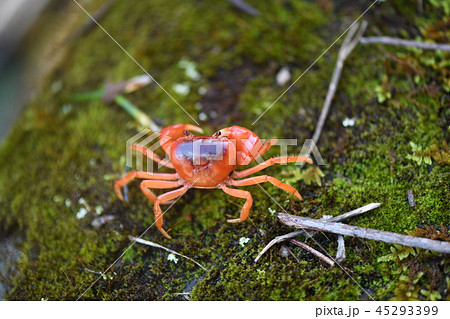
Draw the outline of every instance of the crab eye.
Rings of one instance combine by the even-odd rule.
[[[185,130],[184,133],[185,136],[188,137],[192,137],[193,136],[189,131]]]
[[[212,137],[215,138],[219,137],[219,135],[220,137],[222,133],[220,132],[222,131],[216,131],[218,132],[214,133]]]

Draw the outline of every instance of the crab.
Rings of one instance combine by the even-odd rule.
[[[244,178],[277,163],[293,163],[303,162],[312,163],[310,158],[303,156],[288,156],[271,158],[253,167],[239,171],[235,169],[249,164],[261,156],[273,145],[277,143],[276,139],[267,140],[264,144],[255,133],[245,127],[235,126],[222,129],[211,136],[195,136],[188,131],[203,132],[201,128],[193,125],[185,124],[179,124],[164,128],[160,133],[159,138],[162,149],[169,155],[170,161],[161,159],[156,153],[141,145],[133,145],[133,150],[140,152],[152,160],[166,167],[175,169],[176,173],[158,173],[142,171],[133,171],[120,178],[114,185],[115,192],[120,200],[124,200],[121,189],[135,178],[145,179],[139,185],[144,194],[154,205],[155,225],[165,237],[172,238],[163,228],[163,222],[161,204],[173,204],[173,200],[181,196],[191,188],[213,189],[218,188],[232,196],[245,199],[246,201],[241,210],[239,218],[227,220],[231,223],[241,222],[247,219],[253,201],[250,192],[240,189],[232,188],[228,186],[246,186],[268,182],[294,195],[301,201],[302,197],[296,189],[271,176],[265,175]],[[167,189],[179,188],[157,196],[150,189]]]

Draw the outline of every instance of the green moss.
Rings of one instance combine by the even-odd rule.
[[[153,226],[153,207],[139,191],[138,181],[129,184],[130,202],[124,205],[113,195],[112,184],[121,174],[126,140],[137,132],[138,126],[120,107],[95,101],[83,103],[68,101],[66,96],[99,88],[106,82],[123,80],[144,72],[99,29],[94,29],[70,45],[70,53],[62,65],[45,80],[41,93],[29,104],[0,151],[0,222],[7,234],[16,228],[26,237],[21,246],[22,256],[10,299],[76,299],[84,293],[82,299],[113,300],[183,300],[181,293],[190,292],[190,298],[198,300],[342,300],[377,299],[446,299],[446,287],[434,283],[436,278],[449,280],[443,257],[423,252],[412,273],[407,270],[409,259],[377,260],[391,253],[392,245],[346,237],[347,258],[343,266],[330,269],[308,253],[288,244],[300,261],[280,256],[276,245],[255,265],[254,258],[271,239],[292,230],[280,224],[272,212],[281,208],[257,186],[249,187],[255,202],[248,221],[231,225],[225,220],[238,216],[244,200],[229,197],[220,190],[191,190],[164,214],[165,226],[174,238],[165,240]],[[444,66],[449,54],[383,46],[388,58],[374,46],[358,46],[346,64],[319,146],[326,165],[318,177],[323,185],[306,186],[295,165],[271,167],[266,173],[289,182],[302,193],[305,201],[299,202],[289,194],[269,184],[261,186],[287,211],[316,218],[324,214],[336,215],[373,202],[382,202],[381,208],[347,221],[353,225],[403,233],[422,225],[442,225],[450,221],[449,166],[432,158],[431,166],[411,160],[411,142],[426,148],[449,140],[448,119],[448,73]],[[234,110],[224,110],[222,123],[243,125],[250,128],[263,138],[277,137],[305,139],[312,136],[326,93],[337,51],[335,46],[252,127],[253,122],[286,88],[275,85],[274,76],[283,65],[291,66],[293,81],[340,35],[342,8],[329,13],[306,1],[274,1],[257,3],[262,16],[253,18],[235,10],[226,1],[206,2],[159,1],[118,2],[100,23],[192,115],[200,113],[195,103],[208,103],[197,91],[202,86],[224,91],[242,71]],[[440,23],[442,16],[427,9],[420,19],[398,1],[392,6],[380,5],[367,33],[397,34],[397,26],[387,26],[381,19],[391,20],[393,14],[401,14],[401,36],[436,39],[431,27]],[[183,111],[155,84],[127,96],[132,102],[163,125],[190,122]],[[128,234],[139,235],[146,231],[145,237],[192,258],[207,267],[207,272],[182,257],[174,265],[166,251],[136,244],[131,249]],[[335,255],[337,247],[335,235],[318,235],[311,245]],[[176,64],[183,58],[195,62],[202,77],[199,81],[190,80]],[[99,229],[91,227],[98,204],[104,213],[117,218]],[[189,82],[191,92],[183,97],[172,90],[173,84]],[[76,214],[84,207],[83,198],[92,210],[79,220]],[[344,128],[342,122],[345,117],[355,118],[355,126]],[[410,208],[406,196],[411,189],[417,206]],[[49,88],[56,80],[62,83],[62,90],[54,93]],[[436,272],[428,273],[422,269],[431,262]],[[350,8],[351,16],[358,17],[361,8]],[[205,122],[208,133],[218,128]],[[300,149],[291,146],[288,151],[298,155]],[[251,239],[244,245],[239,244],[242,236]],[[277,149],[268,151],[267,157],[276,155]],[[411,30],[423,30],[421,34],[410,34]],[[236,122],[233,113],[237,111],[241,114]],[[116,265],[104,272],[117,259]]]

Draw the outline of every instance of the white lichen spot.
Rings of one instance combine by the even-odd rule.
[[[87,202],[84,198],[81,197],[78,202],[79,202],[79,204],[84,206],[88,212],[89,211],[91,210],[91,209]]]
[[[198,94],[203,95],[205,95],[207,92],[207,88],[203,86],[201,86],[200,88],[199,86],[198,93]]]
[[[65,201],[65,205],[66,207],[70,207],[71,206],[71,202],[70,199],[66,199]]]
[[[174,262],[176,264],[178,262],[178,258],[172,253],[170,253],[167,258],[167,260]]]
[[[269,207],[268,209],[270,214],[273,215],[276,213],[276,210],[272,209],[274,208]]]
[[[203,112],[202,111],[199,115],[200,122],[201,121],[206,121],[208,118],[207,114]]]
[[[187,83],[177,83],[173,85],[173,90],[178,94],[186,96],[190,91],[190,85]]]
[[[48,298],[46,298],[42,297],[41,300],[42,301],[48,301]]]
[[[185,75],[191,79],[195,81],[196,81],[200,80],[201,76],[199,72],[196,69],[196,64],[193,62],[185,59],[181,59],[178,63],[178,67],[185,70]]]
[[[276,76],[276,81],[277,85],[282,86],[283,86],[289,81],[291,77],[291,74],[289,68],[290,67],[284,66],[279,71]]]
[[[351,127],[355,125],[355,120],[353,118],[349,118],[347,117],[342,121],[342,125],[345,127]]]
[[[96,167],[96,160],[94,158],[90,158],[92,159],[89,159],[89,165],[94,167],[95,165]]]
[[[81,209],[77,212],[76,217],[77,219],[81,219],[85,217],[88,212],[86,208],[79,208]]]
[[[246,246],[244,245],[247,244],[250,240],[250,238],[245,237],[241,237],[239,240],[239,245],[242,247]]]
[[[61,202],[62,200],[62,198],[60,196],[56,195],[53,197],[53,201],[56,202]]]
[[[62,107],[62,112],[64,115],[68,114],[71,110],[72,109],[72,105],[69,103],[65,103]]]
[[[193,80],[196,81],[200,80],[201,76],[199,72],[196,70],[195,66],[191,68],[191,67],[185,69],[185,73],[186,75],[187,76]]]
[[[63,84],[62,81],[58,80],[60,81],[56,81],[51,84],[51,91],[54,93],[56,93],[60,91],[62,87]]]
[[[104,210],[102,206],[101,205],[97,205],[95,208],[95,211],[97,215],[103,214],[102,213]]]
[[[213,119],[217,118],[217,114],[218,115],[216,111],[211,111],[210,114],[209,114],[212,119]]]

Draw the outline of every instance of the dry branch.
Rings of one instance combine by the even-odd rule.
[[[395,45],[409,47],[415,47],[427,50],[437,50],[450,51],[450,44],[429,43],[417,41],[395,38],[383,36],[377,37],[363,37],[358,41],[362,44],[378,44]]]
[[[257,262],[267,250],[269,250],[272,246],[276,244],[300,235],[305,235],[309,238],[313,236],[316,233],[312,231],[307,232],[304,230],[295,231],[275,238],[258,254],[254,261]],[[382,204],[378,203],[372,203],[362,207],[340,215],[331,218],[326,221],[331,222],[338,222],[343,220],[366,212],[379,207]]]
[[[279,212],[278,217],[285,225],[297,228],[304,228],[333,233],[343,235],[368,239],[394,244],[399,244],[404,246],[415,247],[450,254],[450,242],[438,241],[425,238],[417,237],[379,230],[348,225],[341,223],[320,220],[297,216]]]
[[[332,99],[334,98],[339,81],[345,61],[356,45],[360,40],[367,26],[367,22],[363,21],[360,26],[360,23],[355,23],[349,30],[338,53],[338,57],[329,86],[324,104],[317,124],[312,138],[314,142],[310,146],[307,151],[306,156],[310,155],[315,145],[317,145],[324,125],[331,106]],[[299,167],[303,167],[305,163],[301,163]]]

